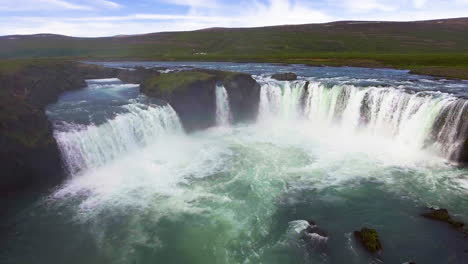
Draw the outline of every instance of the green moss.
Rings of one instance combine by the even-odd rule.
[[[423,215],[424,216],[428,218],[429,218],[440,221],[448,222],[451,218],[447,210],[445,209],[432,209],[432,211]]]
[[[230,81],[234,79],[234,78],[240,74],[243,74],[241,73],[235,72],[223,71],[219,71],[219,75],[222,79],[226,81]]]
[[[449,224],[454,228],[457,229],[461,229],[464,227],[464,223],[462,222],[457,221],[451,218],[450,214],[449,214],[448,210],[444,209],[436,209],[430,208],[431,211],[427,213],[422,214],[424,217],[435,220],[448,223]]]
[[[0,74],[12,74],[17,73],[30,67],[57,67],[64,66],[65,62],[70,62],[69,60],[54,58],[42,59],[14,59],[0,60]]]
[[[158,92],[166,94],[172,93],[174,91],[180,89],[185,89],[191,84],[198,81],[205,81],[216,78],[215,75],[203,72],[193,71],[181,71],[183,72],[170,73],[157,76],[151,78],[145,81],[143,86],[145,91],[150,92]]]
[[[362,228],[361,231],[355,231],[355,235],[361,242],[365,247],[365,248],[371,252],[376,252],[382,249],[382,248],[377,231],[374,229],[366,228]]]
[[[411,70],[411,73],[418,74],[428,75],[442,77],[461,79],[468,79],[468,67],[440,67],[434,66],[432,67],[417,67]]]

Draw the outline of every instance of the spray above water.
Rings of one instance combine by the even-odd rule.
[[[333,239],[310,232],[304,238],[304,230],[310,225],[305,221],[288,222],[292,219],[308,219],[309,215],[294,216],[295,213],[317,214],[327,221],[327,210],[320,211],[321,205],[330,205],[337,210],[332,216],[348,214],[347,224],[358,225],[364,211],[374,215],[379,213],[370,208],[360,211],[358,217],[353,215],[345,201],[368,195],[368,181],[378,182],[380,189],[374,193],[375,201],[386,201],[389,192],[411,195],[428,203],[459,201],[454,207],[463,208],[466,203],[460,198],[464,191],[457,191],[450,180],[457,172],[444,165],[436,168],[416,167],[407,168],[398,161],[388,166],[367,152],[368,134],[385,137],[390,140],[374,147],[388,159],[384,150],[397,141],[421,150],[449,138],[445,135],[453,132],[453,124],[460,127],[465,117],[459,113],[466,110],[466,102],[442,93],[410,93],[394,88],[360,87],[345,85],[328,86],[316,81],[304,81],[283,82],[260,78],[261,87],[258,124],[227,129],[213,129],[185,135],[175,111],[168,105],[161,106],[133,103],[124,106],[125,111],[99,125],[73,126],[67,131],[56,131],[55,134],[71,174],[76,176],[54,194],[54,198],[78,213],[76,218],[90,224],[100,251],[114,263],[150,262],[155,259],[177,263],[206,263],[215,260],[221,263],[299,263],[286,257],[284,252],[300,244],[298,248],[328,258],[339,251],[346,256],[348,250],[344,245],[336,246],[341,229],[333,225],[333,216],[327,226]],[[216,86],[216,125],[228,127],[231,123],[231,112],[228,93],[224,86]],[[360,209],[368,198],[351,204]],[[328,128],[324,134],[315,134],[322,127]],[[342,133],[327,133],[335,130]],[[312,210],[308,206],[319,206]]]

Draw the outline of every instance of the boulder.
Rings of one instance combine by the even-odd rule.
[[[315,225],[310,225],[310,226],[306,228],[305,232],[309,234],[316,234],[322,237],[328,237],[328,236],[327,232],[319,228]]]
[[[307,221],[309,225],[302,232],[301,240],[304,242],[307,249],[312,251],[315,252],[323,252],[327,251],[327,246],[328,236],[327,232],[318,227],[314,221],[313,220],[309,220]]]
[[[276,80],[283,81],[290,81],[297,80],[297,75],[295,73],[290,72],[286,73],[280,73],[274,74],[270,77]]]
[[[382,250],[382,246],[379,238],[378,233],[375,229],[367,228],[363,228],[359,231],[355,231],[354,234],[355,236],[362,244],[368,251],[374,253],[379,251]]]

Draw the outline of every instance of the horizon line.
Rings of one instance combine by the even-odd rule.
[[[326,22],[310,23],[288,24],[270,25],[266,26],[248,27],[211,27],[203,28],[192,30],[184,30],[176,31],[178,30],[168,31],[157,31],[145,33],[135,34],[121,34],[105,36],[89,37],[83,37],[61,34],[42,32],[44,33],[26,34],[18,34],[0,35],[0,38],[11,37],[15,37],[36,36],[45,35],[66,37],[73,38],[91,39],[104,38],[116,38],[120,37],[123,38],[127,37],[140,36],[163,33],[173,33],[192,32],[209,30],[216,29],[255,29],[268,28],[290,26],[320,25],[338,23],[354,22],[371,23],[406,23],[427,22],[431,22],[453,20],[464,19],[468,20],[468,16],[464,17],[457,17],[441,18],[418,20],[394,20],[396,21],[388,20],[334,20]]]

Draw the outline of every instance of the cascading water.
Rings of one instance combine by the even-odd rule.
[[[224,86],[220,85],[218,85],[217,84],[215,94],[216,92],[216,124],[222,126],[227,126],[230,124],[231,120],[231,114],[228,94]]]
[[[88,88],[68,92],[48,109],[49,118],[57,125],[55,134],[72,177],[42,201],[21,211],[14,225],[7,223],[12,232],[0,253],[0,259],[7,263],[118,263],[227,263],[400,263],[412,261],[419,263],[463,263],[467,243],[461,232],[419,216],[426,206],[445,208],[458,220],[468,220],[468,170],[450,166],[442,159],[420,149],[433,147],[447,156],[462,142],[467,132],[467,101],[439,92],[409,92],[396,88],[378,88],[406,86],[416,89],[424,80],[401,81],[392,71],[382,70],[385,75],[363,76],[364,69],[304,67],[301,81],[283,82],[257,77],[262,87],[258,123],[232,125],[231,129],[210,129],[184,135],[176,114],[170,106],[140,95],[138,86],[123,84],[116,79],[91,81]],[[385,248],[381,254],[371,255],[362,248],[352,234],[364,225],[377,229]],[[220,85],[216,90],[216,121],[219,126],[229,125],[230,114],[228,92]],[[249,73],[264,74],[275,71],[256,64],[233,64],[236,70],[255,68]],[[446,82],[432,81],[441,86]],[[373,75],[380,70],[368,70]]]
[[[277,82],[269,79],[266,83],[262,84],[260,96],[259,115],[260,119],[277,118],[281,118],[286,119],[298,117],[298,114],[301,108],[301,100],[304,90],[304,82]]]
[[[177,115],[170,105],[159,106],[151,105],[150,106],[138,103],[133,103],[123,107],[129,112],[119,114],[114,118],[98,126],[94,125],[85,126],[79,125],[71,126],[69,130],[55,132],[55,137],[58,143],[70,174],[75,174],[80,171],[99,167],[128,152],[155,142],[165,135],[176,134],[182,133],[182,129]]]
[[[468,135],[468,127],[466,123],[468,112],[468,101],[446,94],[438,92],[413,92],[395,88],[369,87],[362,88],[347,84],[329,86],[315,81],[298,81],[290,82],[269,80],[260,80],[263,84],[261,89],[260,120],[267,117],[296,118],[306,118],[315,125],[322,126],[328,126],[332,125],[351,133],[360,129],[377,136],[390,137],[402,144],[419,149],[432,147],[447,158],[456,158],[457,153]]]

